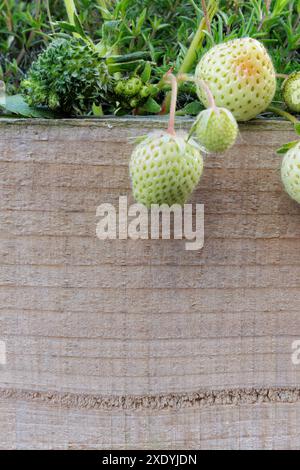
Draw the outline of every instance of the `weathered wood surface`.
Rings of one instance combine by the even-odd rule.
[[[300,448],[300,367],[292,364],[292,342],[300,338],[300,207],[283,192],[280,181],[280,158],[274,149],[295,138],[289,123],[254,122],[243,126],[238,145],[224,155],[206,157],[205,174],[191,201],[205,203],[205,247],[199,252],[184,251],[184,241],[99,241],[96,237],[96,207],[103,202],[117,203],[119,195],[130,195],[128,161],[132,145],[127,139],[163,125],[161,121],[143,119],[46,121],[0,120],[0,339],[7,343],[7,365],[0,365],[0,448]],[[188,121],[181,120],[181,127],[188,127]]]

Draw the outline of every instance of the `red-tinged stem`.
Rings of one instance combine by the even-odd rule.
[[[209,87],[205,81],[203,80],[199,80],[199,83],[205,92],[207,96],[209,104],[209,107],[213,109],[214,111],[218,113],[219,111],[219,110],[216,105],[214,97]]]
[[[268,13],[269,13],[271,5],[271,0],[265,0],[266,5],[266,9]]]
[[[214,97],[209,87],[205,81],[200,79],[198,79],[191,75],[185,74],[179,74],[177,78],[181,81],[187,81],[197,83],[205,92],[207,96],[209,104],[209,108],[211,108],[217,113],[219,113],[219,109],[216,105]]]
[[[290,76],[286,74],[276,73],[276,77],[279,78],[285,79],[289,77]]]
[[[171,93],[171,103],[170,107],[169,124],[167,132],[172,135],[174,136],[176,135],[175,128],[175,120],[177,101],[178,89],[178,85],[176,77],[170,72],[168,72],[165,77],[165,80],[171,83],[172,90]]]
[[[209,16],[207,7],[206,2],[205,0],[201,0],[203,12],[205,19],[207,30],[211,36],[211,25],[210,18]]]

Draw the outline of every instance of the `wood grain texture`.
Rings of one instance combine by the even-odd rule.
[[[300,404],[278,403],[267,404],[262,403],[235,405],[224,405],[216,403],[210,406],[200,407],[185,407],[178,410],[162,410],[124,411],[114,410],[108,411],[66,408],[57,404],[37,403],[20,399],[16,402],[0,401],[0,412],[6,431],[2,439],[2,447],[20,449],[81,449],[85,450],[108,449],[169,449],[174,450],[178,449],[215,450],[229,449],[238,450],[269,449],[300,450]],[[17,421],[17,427],[13,424]]]
[[[119,195],[131,196],[128,165],[133,142],[128,139],[165,125],[162,119],[122,119],[45,121],[35,120],[0,120],[0,339],[6,342],[7,362],[0,369],[0,448],[299,448],[300,366],[292,365],[292,341],[300,339],[300,206],[289,199],[282,189],[280,178],[280,158],[275,151],[281,144],[295,139],[289,123],[256,121],[242,126],[238,144],[226,154],[206,156],[204,175],[191,201],[205,203],[205,247],[199,252],[184,251],[184,241],[99,241],[96,237],[96,207],[103,202],[117,203]],[[180,119],[179,127],[188,128],[190,120]],[[128,409],[120,406],[115,403],[129,403]]]

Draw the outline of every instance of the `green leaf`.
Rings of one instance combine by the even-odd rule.
[[[141,80],[144,82],[142,83],[146,83],[150,80],[151,76],[152,68],[150,63],[148,61],[145,66],[144,70],[141,75]]]
[[[190,115],[194,116],[198,115],[201,110],[203,110],[203,105],[199,102],[201,101],[194,101],[190,103],[189,103],[181,110],[180,111],[180,115]]]
[[[135,34],[138,35],[140,34],[141,30],[146,18],[147,12],[147,8],[145,8],[142,12],[138,19],[137,18],[135,30]]]
[[[22,117],[31,118],[54,118],[57,116],[53,112],[46,110],[38,108],[32,108],[26,103],[21,95],[15,95],[11,96],[7,96],[5,104],[0,106],[8,112]]]
[[[63,21],[59,21],[54,23],[54,25],[56,25],[60,27],[63,31],[74,33],[78,31],[77,30],[76,26],[70,23]]]
[[[86,38],[86,35],[83,29],[83,27],[81,23],[77,14],[75,12],[74,14],[74,23],[76,27],[76,30],[81,37]]]
[[[156,114],[160,112],[161,111],[161,107],[154,99],[150,97],[143,106],[141,110],[152,114]]]
[[[299,122],[295,124],[294,127],[297,134],[300,135],[300,122]]]
[[[278,154],[283,154],[287,153],[290,149],[294,148],[299,142],[300,141],[295,141],[285,144],[280,148],[277,151]]]
[[[100,117],[104,115],[103,110],[101,105],[99,106],[97,106],[94,102],[92,106],[92,111],[94,116]]]

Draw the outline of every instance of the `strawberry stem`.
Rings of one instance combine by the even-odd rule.
[[[170,134],[174,136],[176,135],[175,128],[175,119],[177,102],[178,88],[178,84],[177,80],[175,76],[172,72],[172,70],[166,74],[165,79],[167,81],[172,84],[171,85],[172,89],[171,94],[171,103],[170,107],[169,124],[167,131]]]
[[[209,31],[210,26],[211,22],[218,10],[219,6],[219,0],[209,0],[206,10],[207,14],[203,17],[199,24],[198,28],[191,43],[179,70],[179,74],[189,73],[191,70],[196,60],[203,43],[206,35],[206,31]],[[169,92],[165,98],[163,105],[163,109],[166,114],[169,111],[170,107],[171,96]],[[160,89],[163,84],[163,80],[159,85]]]
[[[282,110],[281,109],[274,106],[269,106],[268,111],[269,111],[280,116],[285,118],[294,124],[298,124],[299,122],[297,118],[291,114],[286,111]]]
[[[207,30],[211,36],[212,33],[211,28],[211,23],[210,18],[209,16],[207,7],[206,2],[205,0],[201,0],[203,13],[204,14]]]
[[[191,75],[181,73],[177,76],[179,81],[187,81],[197,83],[203,89],[207,96],[209,104],[209,108],[211,108],[217,113],[219,113],[219,109],[216,105],[214,97],[209,87],[205,81],[197,78]]]
[[[289,75],[287,74],[276,73],[276,77],[279,78],[285,79],[289,77]]]
[[[205,92],[207,96],[209,104],[210,109],[211,107],[217,114],[219,111],[219,110],[216,105],[214,97],[209,87],[205,81],[203,80],[197,80],[198,82]]]

